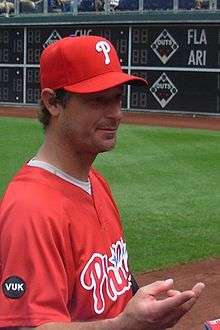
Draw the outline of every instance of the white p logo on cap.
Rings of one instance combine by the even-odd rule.
[[[109,54],[111,49],[109,43],[105,41],[101,41],[97,42],[96,46],[96,50],[99,52],[103,52],[103,53],[105,57],[105,63],[106,65],[110,64],[110,59]]]

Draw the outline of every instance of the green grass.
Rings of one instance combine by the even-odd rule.
[[[219,233],[220,229],[220,132],[204,130],[181,129],[123,125],[120,129],[117,146],[114,151],[99,155],[95,163],[108,180],[120,209],[124,226],[131,264],[134,272],[161,268],[171,265],[220,255]],[[2,193],[8,181],[24,161],[33,156],[41,143],[43,135],[39,124],[35,120],[13,119],[0,118],[0,153],[1,157],[0,168],[0,193]]]
[[[23,163],[34,155],[40,144],[42,140],[43,135],[40,127],[36,120],[30,119],[5,118],[1,117],[0,120],[0,194],[1,196],[6,186],[12,177]]]
[[[105,174],[111,184],[114,195],[119,204],[125,229],[131,263],[135,271],[139,271],[162,268],[173,264],[187,262],[212,256],[220,256],[219,236],[220,226],[220,132],[184,129],[123,126],[120,131],[118,147],[111,153],[102,154],[96,162],[97,167]]]

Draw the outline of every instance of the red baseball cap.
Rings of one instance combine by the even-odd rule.
[[[122,71],[119,59],[115,49],[111,43],[105,38],[98,36],[84,36],[76,37],[67,37],[57,41],[47,47],[42,53],[40,61],[40,73],[41,89],[50,88],[54,90],[62,88],[68,91],[78,93],[93,93],[105,90],[126,83],[146,85],[147,81],[142,78],[124,73]]]

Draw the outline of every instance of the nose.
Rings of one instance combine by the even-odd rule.
[[[116,102],[109,104],[106,108],[106,116],[107,118],[111,118],[117,121],[120,121],[122,119],[123,115],[122,109],[121,106],[121,102],[119,101],[117,102]]]

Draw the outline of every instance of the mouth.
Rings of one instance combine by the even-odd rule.
[[[101,127],[96,130],[101,134],[101,136],[104,138],[108,140],[110,140],[115,139],[117,131],[117,128],[119,127]]]
[[[117,132],[117,128],[100,128],[102,129],[98,129],[98,130],[103,136],[104,137],[108,139],[115,139]]]
[[[98,130],[106,131],[113,132],[117,131],[117,128],[114,128],[105,127],[101,128],[98,128]]]
[[[99,130],[113,132],[117,131],[119,125],[116,124],[116,123],[113,125],[99,125],[97,128],[97,130]]]

